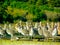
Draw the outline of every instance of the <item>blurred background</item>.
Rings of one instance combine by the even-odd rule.
[[[60,0],[0,0],[0,23],[13,23],[18,21],[21,20],[25,22],[28,21],[38,22],[43,21],[57,22],[60,22]]]

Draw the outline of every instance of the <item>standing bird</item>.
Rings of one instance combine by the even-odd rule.
[[[56,23],[58,24],[58,29],[57,27],[58,31],[58,35],[60,35],[60,22]]]
[[[38,28],[38,33],[40,37],[39,39],[38,37],[38,41],[40,41],[44,39],[43,30],[42,31],[43,26],[41,25],[41,21]]]
[[[29,30],[29,35],[31,38],[31,40],[34,34],[34,31],[32,25]]]
[[[57,36],[58,32],[58,28],[57,30],[58,27],[56,23],[55,22],[54,28],[52,32],[52,36]]]
[[[18,24],[17,25],[16,27],[15,27],[19,33],[23,35],[24,37],[28,36],[28,32],[29,33],[26,27],[24,25],[24,27]]]
[[[7,34],[11,36],[11,41],[12,41],[14,40],[19,38],[15,37],[14,38],[15,31],[13,29],[11,24],[9,24],[8,28],[6,30]]]
[[[38,29],[39,36],[40,34],[42,37],[43,33],[41,22],[40,23]]]
[[[58,34],[58,27],[56,22],[55,24],[52,32],[52,37],[54,42],[55,40],[55,38]]]
[[[7,26],[7,24],[4,24],[3,30],[6,30]]]
[[[4,33],[5,33],[1,26],[0,27],[0,38],[4,37]]]
[[[27,21],[26,24],[26,29],[29,30],[29,25]]]
[[[38,23],[36,21],[34,28],[38,29],[36,28],[38,28]]]
[[[42,27],[43,33],[43,34],[46,40],[47,40],[51,37],[52,37],[51,33],[47,30],[46,30],[45,26]]]
[[[46,30],[47,30],[51,33],[52,33],[52,29],[49,23],[47,21],[46,27],[45,25]]]

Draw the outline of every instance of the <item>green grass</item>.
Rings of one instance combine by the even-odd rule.
[[[20,41],[22,40],[18,41],[13,41],[0,39],[0,45],[60,45],[60,43],[58,42],[42,42],[38,41],[40,42],[36,41]]]

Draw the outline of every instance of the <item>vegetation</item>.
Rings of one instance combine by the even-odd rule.
[[[33,45],[31,44],[36,45],[59,45],[60,43],[60,42],[40,42],[39,40],[39,42],[35,40],[37,39],[32,40],[34,41],[20,41],[22,40],[18,41],[12,41],[8,40],[4,39],[6,40],[0,39],[0,44],[3,45],[14,45],[12,44],[17,45]]]
[[[0,23],[4,23],[8,22],[12,23],[18,20],[26,21],[30,21],[29,20],[34,22],[38,21],[36,22],[47,20],[57,22],[55,21],[60,21],[60,0],[0,0]],[[52,12],[52,13],[51,14],[51,12]],[[52,19],[52,17],[53,17],[53,18]]]

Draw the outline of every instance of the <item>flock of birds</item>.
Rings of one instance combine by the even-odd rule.
[[[0,24],[0,38],[4,37],[5,36],[5,32],[6,33],[11,36],[11,40],[16,39],[16,40],[19,39],[16,35],[15,37],[14,34],[15,32],[19,33],[24,36],[26,36],[30,37],[28,36],[33,37],[35,34],[35,36],[38,35],[46,37],[44,38],[54,37],[58,35],[58,25],[60,24],[56,23],[55,22],[54,27],[53,25],[52,27],[53,23],[51,25],[47,22],[44,26],[44,24],[41,23],[43,22],[37,22],[33,24],[32,22],[23,22],[26,24],[22,24],[22,21],[20,21],[20,22],[15,24],[15,26],[11,24],[4,24],[3,28]],[[19,34],[19,36],[20,36],[20,35]],[[13,37],[14,37],[14,38],[13,39]]]

